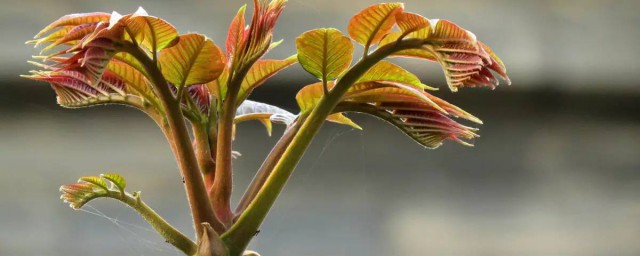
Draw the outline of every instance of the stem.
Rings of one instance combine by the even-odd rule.
[[[217,220],[210,206],[209,200],[194,152],[181,109],[179,100],[174,97],[168,86],[167,82],[155,63],[139,48],[128,45],[123,45],[124,50],[129,53],[141,62],[151,79],[158,96],[165,108],[168,129],[163,129],[178,163],[181,173],[184,178],[188,201],[190,206],[197,237],[199,238],[202,234],[202,227],[201,223],[205,222],[209,223],[218,230],[224,229],[219,220]]]
[[[213,179],[209,180],[206,177],[211,176],[210,174],[215,172],[215,164],[211,152],[211,147],[209,137],[207,124],[194,124],[192,128],[194,136],[194,142],[196,155],[201,172],[205,177],[205,187],[208,188],[213,185]]]
[[[237,71],[230,75],[227,85],[227,94],[224,99],[219,121],[218,127],[216,155],[215,159],[216,163],[215,177],[213,186],[209,191],[209,196],[214,210],[218,218],[226,225],[231,226],[233,219],[230,202],[232,190],[232,153],[233,131],[234,120],[238,104],[237,99],[242,82],[255,61],[255,59],[247,63]]]
[[[298,131],[302,123],[299,119],[289,127],[278,141],[260,167],[244,194],[239,204],[236,209],[236,215],[240,215],[246,209],[256,196],[271,173],[273,169],[291,142]]]
[[[390,44],[384,46],[362,59],[347,72],[328,95],[324,96],[304,122],[291,143],[287,148],[263,186],[258,193],[254,200],[240,216],[235,224],[221,237],[228,247],[232,256],[240,255],[246,247],[268,213],[301,158],[327,117],[352,85],[375,64],[394,52],[407,49],[418,48],[423,44],[423,40],[411,39]]]
[[[196,244],[165,220],[145,203],[140,199],[140,192],[135,192],[132,194],[125,193],[124,198],[119,191],[109,191],[109,197],[116,199],[126,204],[133,209],[152,226],[152,228],[158,232],[166,241],[166,242],[171,244],[187,255],[193,255],[197,250]]]
[[[223,105],[221,116],[219,120],[217,140],[216,159],[215,178],[213,182],[213,186],[209,192],[209,196],[216,214],[221,221],[226,225],[230,225],[232,221],[233,215],[231,211],[230,200],[232,189],[232,151],[233,129],[235,113],[235,102],[238,94],[238,90],[230,86],[227,96],[225,98]]]

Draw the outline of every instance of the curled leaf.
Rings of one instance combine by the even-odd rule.
[[[80,178],[77,183],[69,184],[60,187],[60,191],[62,192],[61,198],[64,202],[69,204],[74,209],[79,209],[91,200],[102,197],[110,197],[119,198],[125,196],[124,188],[126,185],[126,181],[120,175],[114,174],[109,174],[107,175],[101,175],[100,177],[92,176]],[[112,190],[112,187],[116,187],[118,190]],[[110,184],[106,184],[108,180]]]
[[[424,40],[425,44],[419,49],[412,49],[395,52],[392,56],[417,58],[437,62],[442,66],[450,91],[456,91],[461,87],[475,87],[486,86],[492,88],[499,84],[498,79],[491,72],[495,72],[510,85],[504,64],[490,48],[483,43],[477,40],[475,35],[452,22],[445,20],[426,20],[412,14],[398,14],[399,25],[405,33],[401,32],[394,32],[387,35],[379,45],[385,45],[395,42],[403,37]]]
[[[272,123],[279,123],[287,125],[287,126],[293,122],[296,116],[289,112],[285,110],[275,106],[264,103],[246,100],[238,107],[234,121],[234,123],[239,123],[244,121],[253,120],[257,120],[264,124],[266,128],[269,135],[271,135],[272,129]]]
[[[83,24],[103,22],[108,22],[111,16],[109,13],[99,12],[94,12],[90,13],[81,13],[65,15],[44,28],[34,38],[38,38],[44,34],[56,28],[70,26],[75,26]]]

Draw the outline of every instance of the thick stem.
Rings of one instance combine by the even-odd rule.
[[[131,195],[127,193],[123,196],[119,191],[109,191],[109,197],[122,201],[137,212],[143,218],[166,240],[166,242],[171,244],[187,255],[192,255],[196,252],[197,248],[196,244],[174,227],[171,225],[152,209],[140,199],[140,192],[136,192]]]
[[[278,141],[260,167],[244,194],[238,206],[237,206],[235,214],[238,216],[244,211],[253,200],[260,190],[284,152],[291,142],[301,126],[302,120],[299,119],[289,127]]]
[[[209,196],[214,210],[218,218],[226,225],[231,226],[233,218],[230,202],[232,190],[232,152],[234,119],[236,114],[238,96],[242,83],[249,70],[257,59],[246,63],[237,71],[230,76],[227,85],[227,93],[224,99],[218,125],[217,143],[215,160],[216,164],[215,177],[213,186],[209,191]]]
[[[276,165],[271,174],[253,201],[240,216],[237,221],[222,237],[229,248],[231,256],[241,255],[273,205],[302,156],[326,119],[331,113],[342,97],[357,80],[374,65],[394,52],[407,49],[418,48],[423,44],[422,40],[412,39],[385,45],[361,60],[344,75],[329,94],[322,98],[302,125],[299,131]]]
[[[212,187],[209,192],[209,196],[217,217],[226,225],[232,224],[233,215],[231,211],[230,199],[232,190],[232,151],[233,129],[235,113],[235,102],[237,97],[238,91],[230,87],[226,98],[225,98],[219,122],[217,140],[216,159],[215,178]]]
[[[163,129],[175,156],[181,173],[184,178],[187,195],[193,218],[194,226],[198,239],[202,232],[202,223],[206,222],[220,230],[224,229],[221,223],[216,218],[211,207],[200,171],[191,142],[179,102],[173,95],[169,88],[166,80],[156,65],[143,51],[136,47],[128,47],[124,46],[125,51],[133,55],[145,68],[152,82],[155,86],[154,88],[165,108],[166,118],[168,129]]]

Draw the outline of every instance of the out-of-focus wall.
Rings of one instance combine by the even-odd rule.
[[[433,18],[449,19],[474,32],[482,40],[488,43],[506,62],[515,85],[494,90],[470,89],[453,94],[444,89],[434,93],[483,119],[474,149],[448,142],[439,150],[425,150],[385,123],[358,115],[349,116],[365,128],[363,132],[329,123],[323,127],[251,246],[266,256],[331,255],[403,256],[442,255],[568,255],[640,255],[640,118],[639,62],[640,58],[639,1],[607,0],[520,1],[512,0],[438,1],[404,0],[408,10]],[[143,5],[149,13],[168,19],[183,33],[193,31],[208,34],[222,47],[228,23],[240,5],[251,1],[208,0],[164,1],[95,0],[17,1],[0,0],[0,147],[0,255],[179,255],[128,208],[108,200],[95,201],[76,213],[59,200],[58,187],[83,176],[107,172],[121,172],[128,180],[130,190],[142,190],[144,200],[186,234],[193,235],[183,184],[165,140],[153,122],[133,109],[113,106],[69,111],[55,106],[55,97],[47,85],[17,78],[30,68],[25,61],[37,51],[23,44],[43,26],[70,12],[108,11],[131,12]],[[379,0],[290,0],[275,34],[286,41],[269,55],[281,59],[294,53],[294,37],[314,27],[336,27],[345,32],[349,16]],[[277,125],[271,138],[257,122],[239,125],[235,149],[244,154],[234,162],[235,201],[283,130]],[[294,110],[296,89],[315,80],[297,66],[283,72],[253,93],[252,98]],[[443,87],[440,68],[414,60],[404,62],[428,84]]]
[[[422,14],[429,18],[449,19],[476,33],[480,39],[492,46],[508,65],[509,70],[519,88],[542,87],[552,84],[560,89],[575,90],[610,90],[638,92],[640,61],[640,30],[636,28],[640,21],[638,13],[640,2],[632,0],[544,0],[540,1],[508,0],[464,0],[442,1],[405,0],[407,10]],[[38,30],[58,17],[71,12],[110,11],[115,10],[121,13],[133,12],[139,6],[143,6],[151,14],[165,18],[179,28],[180,32],[196,31],[206,34],[222,45],[228,24],[240,4],[251,1],[190,0],[184,1],[131,1],[123,0],[101,1],[52,1],[40,0],[12,1],[5,0],[0,11],[0,48],[2,52],[0,76],[11,76],[29,69],[24,60],[36,52],[21,44],[30,39]],[[295,37],[305,31],[317,27],[335,27],[345,32],[350,16],[368,5],[379,2],[371,0],[328,0],[322,1],[290,0],[279,24],[275,37],[286,39],[281,47],[273,51],[272,57],[286,57],[293,53]],[[429,74],[440,74],[436,66],[429,66]],[[294,76],[304,76],[302,72]]]

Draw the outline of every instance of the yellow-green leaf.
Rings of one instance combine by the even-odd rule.
[[[255,63],[251,68],[244,78],[239,91],[237,104],[240,104],[246,99],[253,90],[284,69],[296,63],[297,59],[295,55],[283,60],[260,60]]]
[[[347,117],[342,113],[336,113],[328,116],[326,120],[332,122],[345,125],[350,126],[354,128],[359,130],[363,130],[362,127],[357,124]]]
[[[323,89],[323,82],[318,82],[320,83],[315,83],[304,87],[297,93],[296,98],[301,113],[304,113],[313,109],[320,100],[324,92]],[[333,82],[328,83],[328,87],[331,88],[335,85]]]
[[[390,62],[385,61],[381,61],[375,65],[361,77],[359,79],[356,83],[360,83],[375,82],[391,84],[399,84],[411,86],[421,89],[435,89],[423,84],[417,76],[397,65]]]
[[[385,35],[389,33],[395,24],[395,15],[403,11],[403,3],[384,3],[370,6],[354,16],[350,21],[348,28],[349,34],[353,39],[367,48],[371,45],[377,44]]]
[[[178,43],[172,47],[166,48],[160,52],[159,61],[163,74],[168,81],[179,87],[207,83],[215,79],[220,75],[224,68],[224,64],[222,51],[210,40],[203,35],[197,34],[187,34],[179,37]]]
[[[126,86],[127,92],[132,94],[137,95],[149,101],[154,102],[157,98],[144,75],[135,68],[127,63],[117,60],[112,60],[107,66],[107,70],[109,71],[125,82]]]
[[[124,195],[124,188],[125,190],[127,184],[125,178],[118,174],[102,174],[99,176],[107,180],[108,180],[114,184],[123,195]]]
[[[323,28],[309,31],[304,33],[296,39],[296,43],[298,54],[298,59],[302,67],[317,78],[323,81],[327,81],[335,79],[348,68],[351,63],[354,47],[349,38],[342,34],[339,30],[332,28]]]

